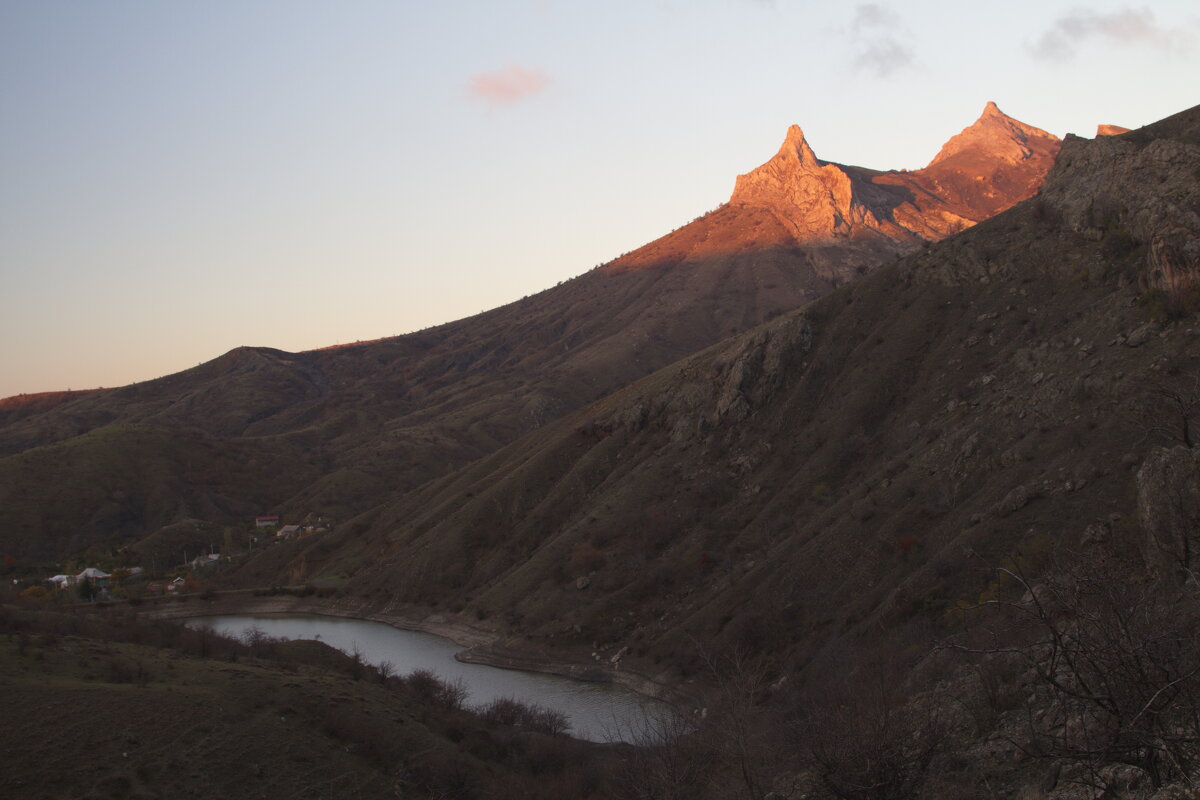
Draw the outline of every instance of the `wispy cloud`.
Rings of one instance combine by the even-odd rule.
[[[1065,61],[1075,57],[1077,46],[1089,40],[1102,40],[1110,43],[1129,46],[1146,45],[1174,50],[1190,46],[1191,36],[1186,30],[1168,28],[1158,24],[1150,8],[1126,8],[1110,13],[1101,13],[1084,9],[1076,9],[1056,19],[1050,26],[1028,49],[1038,59],[1054,61]]]
[[[511,65],[504,68],[489,72],[475,74],[470,77],[468,91],[471,96],[495,106],[511,105],[543,91],[551,85],[550,76],[540,69]]]
[[[853,62],[855,69],[873,74],[879,78],[887,77],[915,63],[915,57],[910,47],[902,41],[899,35],[903,30],[902,22],[898,15],[882,4],[875,2],[856,5],[849,32],[855,52]]]

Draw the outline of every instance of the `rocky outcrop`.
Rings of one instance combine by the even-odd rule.
[[[1144,530],[1143,556],[1149,570],[1158,575],[1174,577],[1180,580],[1195,579],[1200,565],[1200,450],[1181,447],[1158,448],[1149,455],[1137,474],[1139,516]]]
[[[946,142],[927,168],[948,164],[957,161],[973,161],[984,160],[1000,165],[1019,165],[1053,156],[1057,152],[1060,142],[1058,138],[1042,130],[1014,119],[1003,113],[994,102],[988,102],[980,117],[970,126]]]
[[[1113,136],[1127,133],[1131,130],[1122,126],[1109,124],[1101,124],[1097,126],[1096,136]]]
[[[762,166],[738,177],[729,204],[764,208],[772,212],[802,244],[813,245],[872,241],[889,245],[892,252],[902,251],[921,241],[934,241],[959,231],[1034,194],[1060,146],[1058,138],[1007,116],[990,102],[978,120],[945,144],[933,161],[924,170],[882,172],[818,160],[799,126],[792,125],[776,155]]]
[[[751,172],[738,176],[730,203],[736,205],[751,205],[767,208],[789,227],[799,241],[807,243],[829,243],[854,236],[881,235],[896,239],[911,238],[911,234],[892,223],[890,210],[904,201],[904,192],[898,187],[880,187],[871,183],[866,171],[818,160],[799,126],[791,125],[784,142],[774,157]]]
[[[1200,278],[1200,185],[1195,178],[1200,172],[1200,146],[1171,138],[1155,138],[1147,143],[1128,136],[1104,136],[1091,140],[1068,136],[1063,145],[1062,155],[1047,177],[1040,197],[1050,216],[1061,219],[1061,223],[1094,239],[1105,239],[1114,257],[1143,245],[1143,285],[1175,293],[1196,285]]]

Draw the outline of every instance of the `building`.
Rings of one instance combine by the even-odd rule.
[[[276,533],[276,537],[285,539],[300,535],[301,529],[299,525],[285,525]]]
[[[106,586],[111,575],[97,568],[88,567],[74,577],[76,582],[81,582],[85,580],[89,580],[97,587]]]
[[[255,518],[255,522],[256,528],[271,527],[275,527],[279,525],[281,519],[276,515],[271,515],[267,516],[259,516]]]

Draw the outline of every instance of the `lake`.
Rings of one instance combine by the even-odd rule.
[[[467,706],[478,707],[503,697],[535,703],[566,715],[572,736],[593,741],[636,741],[643,738],[651,720],[672,713],[668,706],[613,684],[583,681],[542,673],[527,672],[459,662],[453,657],[464,648],[445,638],[427,633],[401,630],[379,622],[317,615],[226,615],[192,618],[186,624],[206,626],[226,636],[240,637],[253,627],[274,638],[317,640],[350,654],[357,650],[368,664],[390,663],[401,676],[425,668],[447,681],[462,680],[469,693]]]

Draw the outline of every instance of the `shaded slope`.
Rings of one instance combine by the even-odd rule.
[[[162,464],[175,464],[191,441],[210,440],[230,458],[244,445],[272,463],[295,463],[280,470],[268,493],[248,486],[233,505],[300,515],[316,509],[341,520],[480,457],[577,408],[685,356],[810,301],[914,247],[985,215],[965,201],[938,201],[939,184],[931,177],[921,187],[903,173],[884,173],[818,162],[795,128],[776,158],[739,180],[731,202],[636,251],[548,291],[468,319],[397,338],[341,348],[293,354],[267,348],[239,348],[211,362],[162,379],[81,397],[17,418],[0,427],[0,456],[10,457],[112,424],[134,424],[164,431]],[[1001,134],[982,139],[965,134],[980,186],[1011,170],[1010,144]],[[803,193],[815,170],[849,192],[825,196],[815,208],[785,207],[771,199],[780,192]],[[112,535],[117,529],[93,522],[88,502],[79,501],[60,521],[97,539]],[[25,461],[9,470],[18,491],[44,496],[49,473]],[[1045,171],[1052,154],[1049,143],[1018,166],[1032,177]],[[850,235],[825,236],[834,219],[854,220]],[[971,130],[1000,124],[987,111]],[[209,508],[233,509],[214,497]],[[178,470],[168,480],[188,482]],[[145,494],[144,487],[130,486],[125,491]],[[1013,130],[1033,130],[1009,120]]]
[[[1071,140],[1040,197],[754,330],[667,368],[363,519],[359,528],[323,545],[325,555],[361,565],[354,589],[371,597],[462,608],[540,640],[599,653],[662,660],[687,675],[693,642],[771,652],[802,662],[843,645],[849,632],[943,625],[960,602],[975,602],[987,588],[984,567],[1020,556],[1030,565],[1059,545],[1084,546],[1106,540],[1127,552],[1141,547],[1134,469],[1162,439],[1163,394],[1200,380],[1200,359],[1194,315],[1173,323],[1143,302],[1148,290],[1172,293],[1196,286],[1194,272],[1162,273],[1157,238],[1170,235],[1187,258],[1200,239],[1199,148],[1200,110],[1194,109],[1167,125],[1097,142]],[[1106,215],[1093,213],[1109,194],[1121,199]],[[303,577],[321,577],[321,560],[311,560]]]

